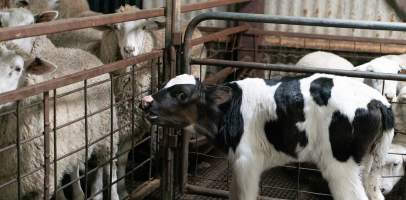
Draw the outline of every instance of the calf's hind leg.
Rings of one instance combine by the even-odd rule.
[[[360,173],[360,167],[351,159],[345,162],[341,162],[337,161],[329,162],[327,166],[323,168],[321,168],[321,172],[323,176],[327,181],[332,195],[335,200],[346,200],[350,199],[355,200],[368,200],[366,193],[361,180]]]

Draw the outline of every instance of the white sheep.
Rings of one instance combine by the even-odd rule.
[[[391,144],[388,153],[385,157],[385,164],[382,170],[381,186],[381,190],[383,194],[388,194],[401,179],[404,174],[405,170],[404,166],[406,153],[406,149],[403,145],[397,144]]]
[[[76,49],[57,48],[45,37],[35,37],[21,40],[32,44],[32,48],[28,52],[13,41],[4,43],[10,49],[14,50],[17,56],[25,55],[25,57],[34,56],[48,61],[43,63],[55,63],[55,65],[43,65],[54,68],[58,65],[58,69],[53,75],[57,77],[69,74],[102,65],[102,62],[96,57],[84,51]],[[57,131],[62,135],[58,137],[58,156],[64,155],[84,146],[84,129],[83,120],[79,122]],[[84,99],[83,94],[79,92],[63,97],[57,101],[57,109],[56,113],[61,113],[57,119],[57,124],[60,124],[75,120],[84,116],[84,110],[83,103],[78,103]],[[110,125],[110,111],[105,111],[88,118],[88,122],[89,143],[94,142],[109,133]],[[88,114],[93,113],[106,107],[110,103],[110,98],[107,94],[110,92],[109,84],[103,84],[88,89]],[[99,164],[108,162],[110,153],[110,137],[108,137],[90,146],[89,153],[95,155]],[[63,172],[77,166],[81,162],[83,163],[85,159],[84,150],[66,158],[58,164],[58,180],[59,182]],[[37,108],[31,115],[24,115],[28,122],[23,124],[28,128],[23,129],[22,133],[26,138],[33,137],[35,132],[31,132],[31,126],[35,129],[41,128],[40,118],[41,108]],[[27,168],[26,172],[35,168],[41,161],[38,155],[42,149],[35,149],[38,151],[28,151],[28,149],[35,147],[27,145],[27,154],[23,155],[22,158],[28,158],[33,157],[36,159],[25,159],[28,161],[21,165]],[[100,190],[102,186],[102,171],[109,176],[109,165],[106,165],[98,170],[97,174],[101,174],[96,180],[91,189],[92,194]],[[26,78],[25,85],[31,85],[52,78],[49,76],[30,76],[28,72]],[[41,176],[37,176],[35,180],[28,180],[24,190],[27,192],[33,191],[38,192],[40,188],[38,182]],[[82,82],[67,86],[57,90],[58,94],[71,91],[83,86]],[[89,80],[87,84],[90,84],[110,78],[106,75]],[[116,184],[111,187],[112,193],[112,199],[118,199]],[[19,18],[29,22],[34,20],[34,15],[17,15],[31,18],[30,20]],[[113,144],[113,155],[115,155],[117,150],[117,137]],[[116,181],[116,166],[114,163],[112,178]],[[27,13],[25,9],[20,8],[10,10]],[[98,199],[102,198],[102,192],[95,198]],[[12,141],[6,139],[2,142],[9,143]],[[6,178],[11,174],[7,173],[2,177]],[[36,183],[36,188],[32,188],[32,183]],[[112,125],[117,128],[115,119]],[[24,100],[24,103],[28,103],[32,100]],[[8,194],[12,195],[14,191],[10,190]],[[17,63],[9,63],[10,67]],[[38,144],[32,144],[38,147],[42,147]],[[10,21],[16,18],[9,18]],[[13,130],[8,128],[4,130]],[[9,168],[13,168],[11,164]]]
[[[102,31],[97,30],[92,28],[84,29],[66,32],[54,34],[48,36],[55,45],[59,47],[71,48],[75,48],[84,50],[89,52],[97,56],[99,52],[102,36]],[[64,19],[88,16],[102,14],[91,11],[87,1],[85,0],[58,0],[57,10],[58,10],[60,14],[60,18]]]
[[[388,56],[384,56],[373,59],[364,64],[358,66],[353,69],[359,71],[375,72],[382,73],[398,74],[404,67],[396,60]],[[387,80],[373,79],[362,79],[366,84],[376,89],[389,99],[395,99],[398,86],[398,81]]]
[[[35,13],[42,12],[46,10],[58,10],[60,15],[59,18],[67,18],[80,17],[94,15],[98,14],[98,13],[91,11],[88,4],[86,0],[6,0],[9,1],[13,1],[8,3],[9,7],[24,7],[29,9]],[[92,28],[84,29],[60,33],[52,34],[48,36],[55,45],[59,47],[71,48],[75,48],[84,50],[96,55],[98,54],[100,46],[100,41],[102,37],[102,32],[98,30]]]
[[[22,59],[24,58],[30,58],[21,51],[15,50],[5,50],[1,54],[2,69],[1,74],[8,74],[10,69],[20,73],[19,76],[13,76],[15,82],[21,83],[2,91],[11,90],[25,86],[35,84],[56,77],[62,76],[72,72],[70,65],[61,67],[56,71],[56,66],[42,58],[30,59]],[[83,150],[59,161],[57,165],[57,182],[60,182],[64,173],[77,167],[79,163],[83,163],[87,159],[93,154],[96,156],[99,163],[103,163],[108,160],[110,151],[110,137],[90,146],[88,158],[86,158]],[[57,130],[58,135],[56,143],[58,158],[79,149],[85,145],[84,124],[83,120],[79,122]],[[57,119],[56,123],[58,127],[63,124],[77,119],[83,116],[84,104],[79,102],[84,99],[83,93],[79,92],[57,99]],[[20,125],[20,136],[22,141],[27,140],[36,136],[43,131],[43,111],[42,106],[35,106],[26,108],[22,111]],[[21,174],[29,173],[42,166],[43,161],[43,139],[37,139],[22,145],[21,150]],[[88,132],[90,144],[100,139],[107,134],[110,126],[110,112],[104,112],[88,118]],[[43,185],[38,183],[43,182],[43,170],[23,178],[21,184],[21,190],[24,197],[31,199],[40,199]],[[109,101],[109,97],[105,95],[109,90],[108,85],[88,89],[88,114],[93,113],[103,108]],[[0,181],[4,183],[12,179],[16,174],[16,149],[11,149],[0,154],[0,158],[2,161],[2,170],[0,170]],[[0,141],[0,146],[4,147],[15,143],[16,133],[16,115],[11,114],[1,116],[1,131],[3,136]],[[15,199],[17,192],[15,183],[9,186],[1,189],[1,199]],[[74,84],[56,90],[59,95],[76,89],[83,86],[81,84]],[[25,99],[20,103],[23,107],[31,104],[37,100],[39,100],[41,95],[36,96]],[[53,170],[53,166],[51,166],[50,187],[50,192],[54,191]],[[107,77],[101,77],[96,79],[92,79],[89,84],[100,81]],[[109,165],[105,165],[101,170],[109,173]],[[102,188],[92,188],[92,194],[94,194]],[[53,148],[54,138],[51,134],[51,146]],[[53,120],[53,110],[51,106],[50,117]],[[54,158],[54,151],[51,147],[51,158]],[[3,110],[11,106],[9,103]],[[113,153],[117,148],[113,145]],[[67,50],[61,49],[61,53]],[[93,57],[85,57],[89,60]]]
[[[46,10],[58,10],[61,18],[70,18],[74,17],[90,15],[94,14],[90,9],[89,5],[87,0],[1,0],[4,1],[0,5],[4,4],[7,7],[13,8],[20,7],[24,7],[36,13],[42,12]]]
[[[364,64],[355,67],[347,60],[339,56],[329,52],[318,51],[311,53],[306,55],[297,62],[296,66],[301,67],[312,67],[325,68],[347,70],[351,70],[373,72],[387,73],[396,74],[400,72],[403,68],[402,66],[394,55],[384,56],[376,58]],[[396,97],[396,92],[398,83],[397,81],[383,80],[373,79],[353,78],[356,80],[362,81],[367,84],[376,89],[386,96],[388,99],[392,99]]]
[[[321,51],[317,51],[304,55],[296,64],[297,66],[306,67],[328,68],[351,70],[354,68],[354,65],[350,62],[344,58],[335,54],[329,52]]]
[[[128,58],[152,51],[155,48],[163,48],[164,44],[164,29],[152,30],[157,27],[156,22],[149,20],[142,19],[139,20],[101,27],[103,31],[103,37],[101,45],[99,57],[105,63],[110,63],[124,58]],[[120,137],[119,148],[119,152],[128,152],[131,148],[132,141],[136,142],[141,140],[149,129],[149,125],[142,116],[141,110],[136,106],[135,111],[133,114],[134,120],[133,122],[136,135],[132,135],[131,127],[127,126]],[[147,91],[151,91],[151,80],[157,77],[151,77],[151,69],[146,67],[136,71],[134,78],[135,82],[134,89],[136,95]],[[115,95],[117,100],[129,99],[132,95],[132,89],[128,79],[120,78],[114,84]],[[130,112],[132,103],[127,101],[117,107],[119,123],[119,126],[123,126],[131,122],[132,117]],[[128,155],[125,153],[118,159],[118,177],[124,177]],[[134,6],[125,5],[120,7],[116,13],[136,12],[141,10]],[[198,55],[202,54],[202,58],[206,56],[206,52],[202,44],[193,49],[192,55]],[[192,74],[204,80],[205,66],[200,74],[200,68],[196,66],[192,68]],[[120,197],[126,196],[125,180],[123,179],[118,184],[118,188]],[[201,36],[200,32],[196,31],[193,37],[196,38]],[[113,74],[119,75],[125,72],[130,72],[123,70]],[[139,101],[137,98],[136,102],[132,102],[134,105],[138,105]],[[146,62],[137,65],[142,66],[149,63]]]

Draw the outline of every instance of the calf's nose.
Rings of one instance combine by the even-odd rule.
[[[152,96],[150,95],[146,96],[145,96],[141,99],[140,108],[144,110],[148,109],[151,105],[154,100]]]

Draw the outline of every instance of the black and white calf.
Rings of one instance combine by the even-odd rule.
[[[253,200],[257,197],[261,173],[269,168],[299,161],[314,162],[320,168],[323,177],[328,181],[334,200],[350,200],[384,199],[379,186],[379,170],[383,164],[384,157],[393,137],[394,120],[390,105],[384,97],[371,87],[348,78],[322,74],[317,74],[307,77],[283,78],[267,80],[251,78],[216,86],[204,86],[191,75],[180,75],[169,81],[164,88],[157,93],[143,98],[141,105],[150,121],[161,125],[182,128],[203,134],[228,153],[233,166],[233,179],[230,199]]]

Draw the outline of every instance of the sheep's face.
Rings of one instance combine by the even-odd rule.
[[[388,59],[384,57],[380,57],[380,58],[373,59],[373,60],[365,64],[356,67],[356,70],[383,73],[398,74],[401,70],[402,69],[398,62],[393,61]],[[396,97],[397,88],[398,82],[396,81],[385,80],[371,79],[365,79],[366,83],[370,85],[374,88],[381,92],[384,96],[391,100],[392,99]]]
[[[0,46],[0,93],[3,93],[18,89],[24,82],[27,74],[38,76],[41,76],[55,71],[57,66],[45,60],[38,58],[27,58],[25,59],[14,51],[12,50],[8,50],[5,46]],[[1,108],[10,104],[2,104],[0,107]]]
[[[113,25],[113,29],[117,37],[118,43],[120,50],[120,52],[123,58],[128,58],[136,56],[144,52],[145,46],[148,39],[148,34],[151,33],[146,31],[151,30],[159,28],[159,23],[155,21],[151,20],[141,19],[141,20],[119,23]]]
[[[121,55],[125,58],[136,56],[140,54],[142,49],[145,42],[145,33],[143,30],[145,26],[146,21],[145,19],[141,19],[141,20],[120,23],[113,25],[114,30],[116,34],[120,50]]]
[[[45,22],[54,20],[58,16],[58,12],[54,11],[46,11],[34,16],[30,11],[24,8],[15,8],[3,11],[0,11],[0,27],[14,27],[18,26],[31,25],[31,24]],[[30,38],[25,38],[13,40],[11,41],[27,53],[30,53],[34,44],[34,40],[31,36]]]
[[[385,164],[383,168],[382,169],[381,175],[383,176],[381,179],[381,190],[384,194],[388,194],[399,181],[404,174],[404,156],[402,155],[397,155],[400,154],[404,154],[406,153],[406,149],[403,147],[398,145],[392,144],[389,151],[390,153],[386,155],[385,160]],[[396,154],[389,154],[391,153],[398,153]]]
[[[18,86],[21,81],[22,75],[23,77],[24,62],[23,58],[12,51],[7,50],[5,47],[0,47],[0,78],[1,82],[0,87],[0,93],[2,93],[17,89]]]

